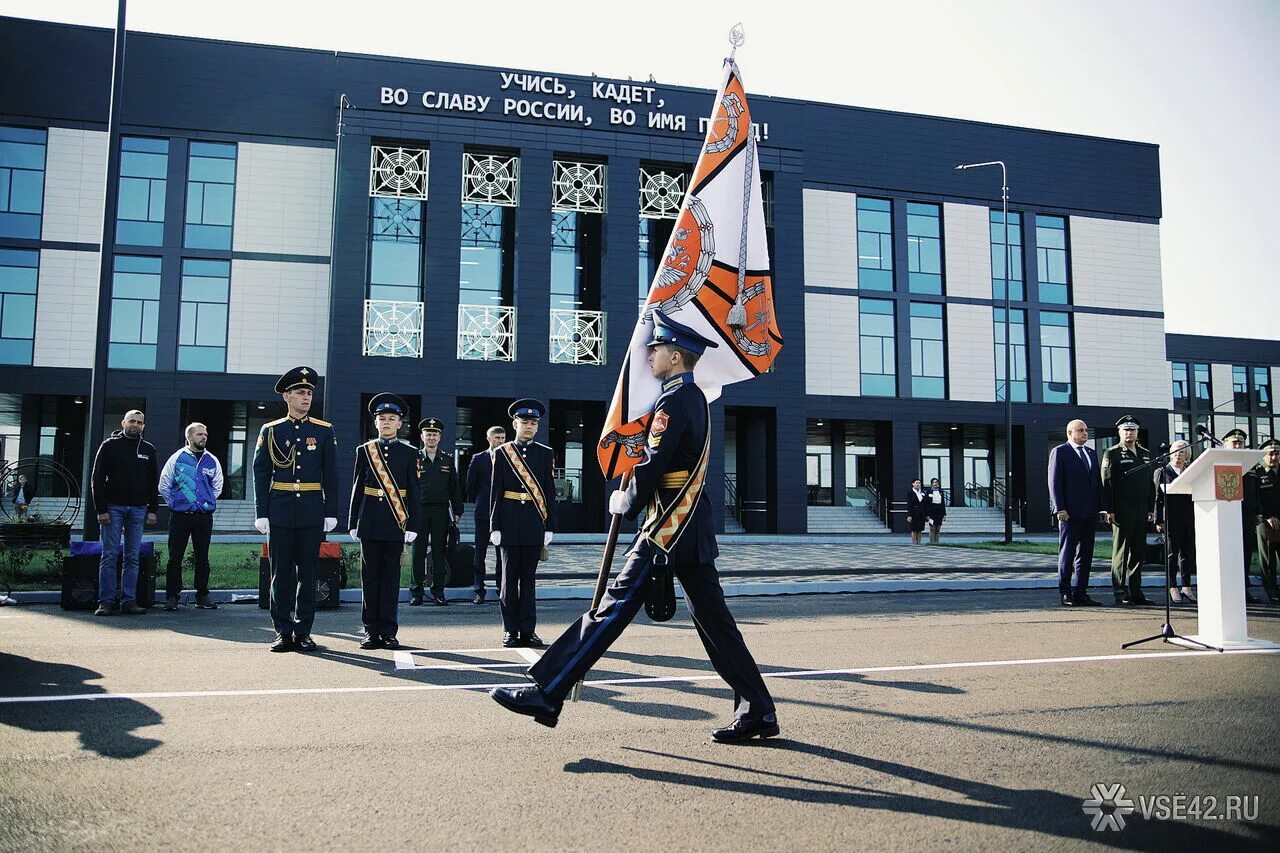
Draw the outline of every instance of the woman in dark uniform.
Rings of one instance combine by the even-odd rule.
[[[926,515],[930,525],[929,544],[938,544],[943,520],[946,516],[945,497],[938,478],[933,478],[930,482]]]
[[[911,488],[907,497],[907,519],[913,544],[921,545],[921,534],[926,523],[927,499],[922,489],[922,480],[917,477],[911,483]]]

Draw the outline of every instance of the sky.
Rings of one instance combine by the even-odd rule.
[[[599,3],[489,0],[472,3],[321,3],[292,0],[130,0],[127,25],[132,30],[613,78],[715,89],[731,25],[742,22],[747,40],[736,54],[749,92],[1155,143],[1160,146],[1163,210],[1161,233],[1165,323],[1168,332],[1280,340],[1280,312],[1273,297],[1278,281],[1270,257],[1280,249],[1280,227],[1270,205],[1280,199],[1280,91],[1280,3],[1275,0],[967,0],[898,0],[892,4],[803,0],[687,3],[662,0]],[[0,15],[114,27],[116,0],[0,0]],[[1010,174],[1011,201],[1017,203],[1017,175]]]

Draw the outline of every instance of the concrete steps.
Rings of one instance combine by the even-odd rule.
[[[886,527],[869,507],[821,507],[809,506],[808,511],[807,532],[813,534],[882,534],[886,532]]]
[[[989,507],[948,507],[942,530],[944,534],[1002,534],[1004,530],[1004,517],[1002,509]],[[1013,529],[1015,534],[1025,533],[1023,527],[1015,523]]]

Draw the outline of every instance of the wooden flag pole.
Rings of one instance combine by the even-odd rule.
[[[607,587],[617,541],[620,531],[621,515],[613,514],[611,520],[610,527],[604,549],[591,607],[589,612],[594,613],[599,606]],[[575,702],[579,700],[582,684],[581,679],[573,685],[570,695],[571,701]],[[628,486],[632,476],[632,472],[629,468],[623,475],[618,490],[625,490]]]

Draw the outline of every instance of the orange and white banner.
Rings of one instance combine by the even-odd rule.
[[[783,344],[774,309],[758,154],[746,97],[737,65],[729,58],[702,149],[676,223],[635,328],[596,453],[606,480],[620,476],[643,460],[647,427],[662,385],[650,375],[645,344],[652,338],[654,308],[721,345],[707,349],[695,369],[696,381],[711,402],[718,398],[724,385],[752,378],[769,368]]]

